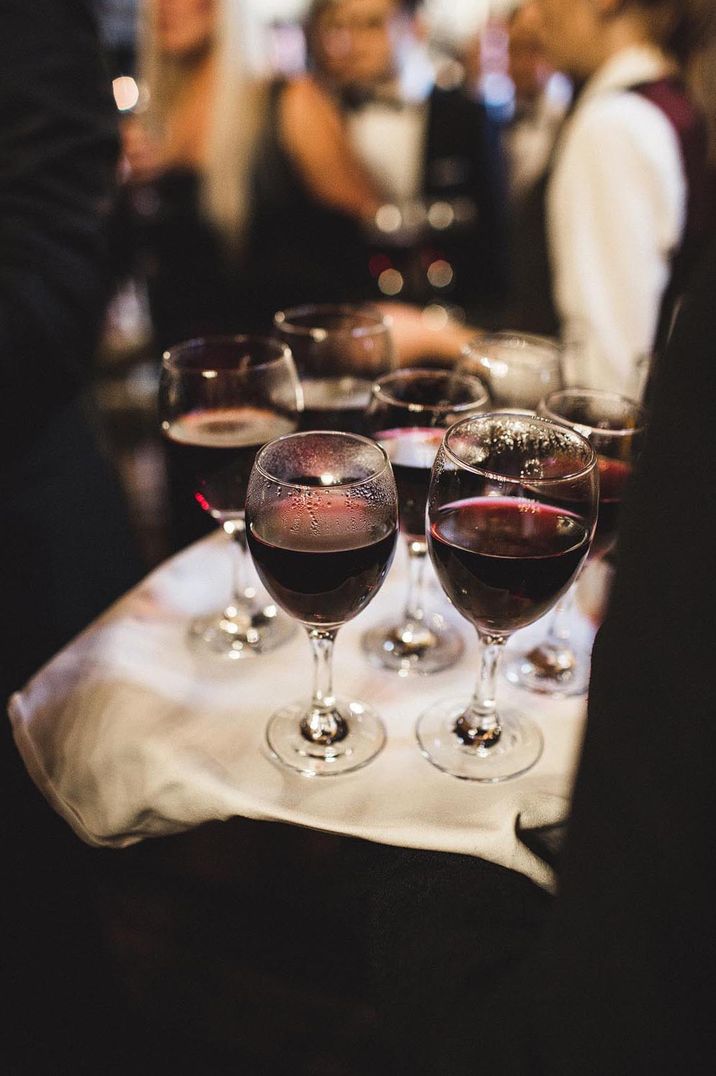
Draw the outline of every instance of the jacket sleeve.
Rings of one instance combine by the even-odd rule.
[[[55,408],[72,397],[82,383],[95,343],[107,287],[107,229],[114,178],[117,147],[114,112],[108,74],[103,62],[90,6],[83,0],[3,0],[3,32],[0,36],[0,428],[4,462],[50,419]]]

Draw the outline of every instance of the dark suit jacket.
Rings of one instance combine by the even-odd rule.
[[[29,5],[21,0],[3,0],[0,42],[0,569],[3,575],[3,614],[7,629],[0,657],[0,690],[3,698],[135,579],[139,570],[129,533],[126,511],[113,474],[101,452],[81,394],[91,378],[91,365],[108,284],[107,229],[117,152],[115,117],[108,76],[100,55],[90,4],[79,0],[41,0]]]
[[[106,289],[106,225],[116,157],[114,109],[89,2],[76,0],[2,0],[0,44],[0,547],[1,599],[0,694],[4,708],[6,696],[138,577],[124,502],[113,473],[102,454],[80,397],[87,381]],[[87,852],[59,823],[25,774],[4,716],[0,741],[0,802],[4,919],[2,971],[3,1016],[0,1068],[7,1072],[96,1071],[105,1066],[91,1049],[99,1041],[118,1041],[108,1015],[115,1010],[85,876]]]
[[[713,1072],[716,1055],[716,933],[713,925],[716,890],[716,816],[713,771],[716,760],[716,711],[711,673],[716,635],[715,511],[711,494],[716,458],[712,407],[716,394],[716,246],[689,287],[664,360],[656,374],[647,442],[621,525],[619,563],[609,609],[594,650],[588,722],[558,894],[553,906],[522,879],[480,861],[394,850],[373,855],[368,894],[375,905],[373,958],[380,1004],[393,1054],[413,1073],[463,1074],[491,1071],[506,1076],[670,1076],[679,1072],[700,1076]]]
[[[494,313],[505,296],[508,271],[507,197],[504,165],[498,126],[489,119],[484,107],[459,90],[444,90],[435,87],[429,99],[422,192],[426,200],[464,199],[474,207],[473,221],[442,235],[437,231],[426,241],[440,253],[441,242],[455,269],[455,287],[446,297],[465,306],[472,318],[481,323],[486,314]]]

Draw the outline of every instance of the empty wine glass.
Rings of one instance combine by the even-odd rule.
[[[425,530],[425,509],[432,465],[446,428],[462,417],[485,410],[490,399],[481,380],[470,375],[438,370],[404,369],[384,376],[374,383],[366,421],[371,435],[383,446],[391,462],[398,490],[401,530],[406,542],[409,560],[409,582],[404,611],[399,621],[394,617],[377,625],[363,636],[362,647],[373,662],[407,676],[411,672],[431,673],[447,667],[459,659],[463,649],[462,635],[439,613],[424,608],[424,572],[427,550]]]
[[[314,686],[312,702],[287,705],[273,715],[267,727],[267,741],[274,758],[305,775],[322,776],[343,773],[366,765],[383,746],[386,734],[380,718],[361,702],[334,697],[332,682],[332,654],[338,627],[355,617],[371,601],[385,579],[394,554],[397,535],[398,512],[395,482],[385,450],[368,438],[340,432],[315,431],[283,437],[265,446],[258,454],[250,477],[246,503],[248,542],[261,580],[279,605],[307,629],[314,660]]]
[[[274,316],[274,334],[290,347],[302,383],[304,408],[301,424],[302,430],[329,429],[365,433],[364,419],[374,379],[395,367],[394,349],[388,322],[379,309],[369,304],[358,306],[345,305],[313,304],[280,311]]]
[[[555,340],[542,336],[505,331],[482,335],[464,345],[458,369],[478,376],[486,383],[494,406],[499,409],[534,409],[546,395],[563,387],[562,348]]]
[[[234,585],[231,600],[221,613],[197,619],[190,625],[190,640],[204,650],[233,659],[245,658],[276,647],[291,636],[295,626],[269,601],[258,601],[256,584],[250,581],[243,511],[247,482],[256,452],[266,441],[297,429],[301,404],[300,387],[289,348],[277,340],[241,335],[191,340],[173,347],[163,355],[159,392],[159,408],[162,432],[166,440],[169,481],[188,504],[192,501],[214,518],[231,540],[234,553]]]
[[[539,404],[538,411],[544,417],[570,425],[588,439],[596,452],[599,477],[598,521],[589,556],[592,561],[602,558],[612,549],[616,540],[619,513],[627,488],[633,464],[638,454],[645,426],[645,410],[639,403],[618,394],[589,389],[571,388],[551,394]],[[584,694],[588,689],[591,664],[589,652],[574,643],[570,626],[575,593],[573,588],[563,596],[555,608],[546,637],[526,652],[515,654],[505,668],[506,677],[512,682],[542,693],[568,695]]]
[[[476,627],[481,646],[481,668],[473,700],[448,699],[430,706],[419,719],[416,732],[422,752],[436,767],[461,778],[494,783],[525,772],[539,759],[543,738],[537,726],[525,715],[496,705],[498,659],[509,635],[541,617],[568,588],[587,554],[595,526],[598,482],[595,451],[575,429],[542,418],[506,413],[492,413],[463,419],[448,430],[436,457],[428,497],[428,548],[441,584],[457,610]]]

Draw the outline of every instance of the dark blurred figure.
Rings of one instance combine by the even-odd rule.
[[[650,424],[640,466],[621,524],[619,560],[608,613],[595,645],[586,735],[560,867],[559,889],[553,905],[523,878],[477,860],[407,850],[373,855],[360,873],[372,923],[371,948],[378,998],[397,1070],[418,1074],[496,1072],[503,1076],[671,1076],[679,1072],[707,1076],[713,1072],[716,1043],[713,1004],[716,988],[716,935],[712,924],[716,893],[716,814],[712,789],[716,742],[711,679],[716,578],[712,570],[714,507],[703,495],[703,479],[716,464],[712,406],[716,385],[713,343],[716,332],[716,249],[714,245],[685,293],[664,359],[655,372]],[[531,834],[530,847],[549,850]]]
[[[247,243],[251,174],[265,108],[262,88],[250,69],[247,53],[245,13],[239,0],[146,0],[139,6],[137,40],[140,105],[122,124],[125,183],[122,210],[116,222],[118,274],[132,271],[146,279],[157,352],[183,339],[240,326],[248,308],[239,287]]]
[[[541,334],[556,334],[559,328],[551,294],[545,226],[545,202],[550,162],[557,137],[569,103],[570,87],[565,77],[556,72],[547,55],[541,33],[540,13],[536,0],[527,0],[512,12],[507,22],[509,75],[514,87],[513,114],[504,126],[503,137],[506,155],[510,201],[510,297],[504,315],[505,326]]]
[[[381,201],[364,171],[352,158],[335,105],[309,80],[269,83],[259,71],[251,47],[256,19],[242,0],[142,0],[139,23],[139,78],[148,107],[125,120],[123,127],[126,167],[125,212],[116,225],[119,238],[125,237],[125,271],[128,262],[147,279],[158,352],[176,342],[209,333],[265,329],[277,308],[298,302],[350,298],[341,291],[352,291],[348,261],[360,219],[372,217]]]
[[[359,298],[350,265],[360,263],[360,219],[373,216],[380,202],[363,170],[353,160],[336,106],[310,79],[271,83],[258,73],[252,45],[256,17],[243,0],[145,0],[140,9],[138,50],[140,91],[146,106],[123,121],[125,179],[122,206],[115,222],[119,273],[137,273],[147,284],[156,358],[174,343],[201,336],[269,329],[277,308],[303,301]],[[174,551],[216,529],[212,519],[193,512],[169,481],[169,548]]]
[[[460,306],[472,319],[483,320],[492,315],[502,299],[506,281],[506,210],[502,158],[484,109],[459,89],[440,89],[420,37],[419,4],[397,0],[314,0],[307,17],[306,30],[313,75],[340,103],[350,143],[382,191],[386,204],[378,213],[370,235],[369,268],[372,279],[370,297],[391,296],[415,303],[436,302]]]
[[[565,116],[571,97],[571,87],[567,78],[555,70],[547,55],[541,33],[541,23],[537,0],[528,0],[513,10],[507,22],[509,75],[514,87],[514,112],[504,132],[510,196],[513,202],[520,203],[546,171],[556,138]]]
[[[98,444],[85,391],[108,287],[107,225],[118,148],[108,74],[102,64],[90,4],[81,0],[8,0],[3,6],[3,33],[0,40],[0,284],[0,553],[3,627],[0,660],[0,694],[3,699],[138,578],[140,570],[119,485]],[[7,917],[3,941],[3,1015],[9,1020],[2,1036],[2,1066],[6,1072],[98,1071],[95,1047],[114,1027],[112,995],[94,917],[87,853],[65,829],[30,784],[4,721],[2,740],[3,893]]]

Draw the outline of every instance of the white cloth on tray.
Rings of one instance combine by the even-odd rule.
[[[50,802],[86,843],[119,847],[233,816],[287,822],[389,844],[477,855],[521,872],[545,887],[553,884],[551,870],[516,840],[515,825],[518,814],[529,826],[550,823],[565,815],[583,729],[585,700],[534,696],[501,680],[498,698],[522,705],[541,725],[546,743],[541,761],[525,776],[493,786],[458,780],[436,769],[419,753],[414,732],[415,718],[434,700],[457,693],[472,694],[477,670],[477,645],[473,629],[450,610],[465,636],[465,654],[458,665],[434,676],[404,679],[369,665],[360,648],[360,636],[371,624],[402,609],[405,584],[405,554],[401,547],[385,586],[365,612],[339,632],[335,655],[335,691],[368,701],[383,717],[388,733],[387,747],[367,767],[350,774],[321,778],[305,778],[274,763],[264,745],[264,728],[271,713],[280,703],[309,697],[312,671],[308,643],[301,629],[288,644],[259,658],[234,662],[196,655],[185,642],[189,617],[220,607],[229,590],[230,560],[226,540],[219,534],[192,546],[157,569],[37,673],[9,704],[15,739],[28,771]],[[432,596],[438,604],[442,597],[435,583]],[[542,633],[544,623],[527,630]]]

